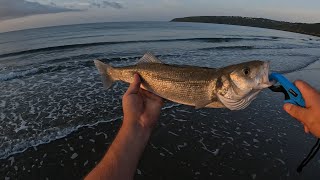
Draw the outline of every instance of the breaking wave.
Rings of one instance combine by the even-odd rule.
[[[53,72],[65,69],[75,69],[76,67],[60,65],[54,65],[56,66],[43,67],[35,68],[24,70],[10,72],[6,74],[0,74],[0,81],[5,81],[13,79],[26,77],[28,76],[40,74],[45,73]]]
[[[55,72],[63,70],[70,70],[87,67],[93,67],[94,65],[93,60],[99,56],[91,55],[80,55],[78,56],[69,57],[63,58],[55,59],[45,62],[44,63],[44,64],[37,67],[30,67],[27,69],[18,70],[9,72],[0,73],[0,81],[6,81],[18,78],[22,78],[34,75],[46,73]],[[103,58],[99,58],[99,60],[105,63],[117,62],[126,61],[134,61],[142,57],[140,56],[133,56],[129,57],[125,57]],[[78,61],[81,57],[85,57],[86,60],[80,61]],[[77,59],[77,61],[69,61],[68,63],[69,58],[73,59]],[[165,55],[168,56],[172,56],[170,55]]]
[[[129,41],[105,42],[86,43],[82,44],[72,44],[60,46],[47,47],[43,48],[27,50],[23,51],[17,52],[8,53],[0,55],[0,58],[4,58],[6,57],[22,55],[27,54],[43,52],[54,51],[62,50],[79,48],[95,46],[110,45],[119,44],[140,43],[164,42],[187,41],[197,41],[213,43],[229,42],[242,41],[253,41],[262,40],[266,41],[267,40],[272,41],[275,39],[271,38],[188,38],[184,39],[170,39],[150,40]]]
[[[203,48],[198,49],[200,50],[247,50],[256,48],[253,46],[219,46],[217,47],[213,47]]]

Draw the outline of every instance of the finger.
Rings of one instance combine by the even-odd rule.
[[[316,90],[307,83],[303,81],[299,80],[298,80],[294,82],[296,83],[295,84],[302,94],[303,97],[306,102],[307,106],[308,105],[313,102],[312,99],[319,93]]]
[[[143,95],[147,102],[148,101],[149,101],[153,103],[157,103],[158,105],[163,106],[164,103],[162,98],[158,96],[151,93],[145,92],[142,93],[145,95]]]
[[[151,105],[161,106],[162,107],[164,103],[162,98],[145,90],[141,90],[141,95],[142,95],[145,102],[149,102],[150,106]]]
[[[304,124],[306,125],[309,124],[308,119],[307,117],[306,119],[307,109],[301,107],[288,103],[287,102],[284,106],[284,110],[293,117],[300,121]]]
[[[307,126],[304,126],[304,129],[305,133],[309,133],[309,130]]]
[[[141,91],[144,95],[145,96],[149,98],[151,98],[158,97],[156,95],[144,89],[141,90]]]
[[[134,74],[134,79],[132,83],[130,85],[126,93],[127,94],[137,94],[139,91],[141,82],[140,78],[138,74]]]
[[[161,97],[150,92],[142,89],[141,92],[143,95],[143,96],[158,102],[161,103],[163,103],[163,98],[161,98]]]
[[[146,96],[143,91],[144,91],[141,87],[139,90],[139,94],[142,98],[143,102],[146,103],[146,100],[149,98],[147,97]]]

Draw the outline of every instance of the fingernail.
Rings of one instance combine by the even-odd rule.
[[[291,104],[286,104],[285,103],[284,108],[286,111],[290,111],[290,110],[292,106]]]

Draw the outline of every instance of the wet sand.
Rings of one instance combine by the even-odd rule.
[[[316,139],[310,135],[304,133],[301,124],[294,120],[282,110],[283,98],[282,94],[273,93],[269,90],[265,90],[259,96],[248,108],[242,111],[235,111],[230,113],[225,109],[206,109],[196,110],[192,107],[179,105],[164,109],[158,125],[155,129],[137,169],[135,179],[320,179],[320,153],[306,167],[301,174],[296,173],[296,168],[312,147]],[[7,179],[81,179],[96,165],[105,153],[121,125],[121,119],[107,123],[100,123],[91,127],[83,127],[64,138],[29,149],[24,152],[0,160],[0,177]],[[319,61],[305,68],[310,69],[287,74],[291,80],[302,79],[320,89],[320,70],[315,68],[320,68]]]

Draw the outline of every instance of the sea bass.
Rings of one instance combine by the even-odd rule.
[[[109,89],[114,81],[123,81],[129,83],[133,81],[134,74],[137,73],[140,75],[142,82],[141,86],[142,88],[168,100],[178,103],[193,106],[197,108],[227,108],[231,110],[238,110],[246,108],[256,97],[261,90],[272,85],[268,78],[269,72],[269,62],[259,61],[252,61],[220,68],[212,68],[189,66],[172,65],[163,63],[151,53],[146,53],[139,61],[136,65],[121,67],[113,67],[98,60],[93,61],[102,77],[104,87]]]

